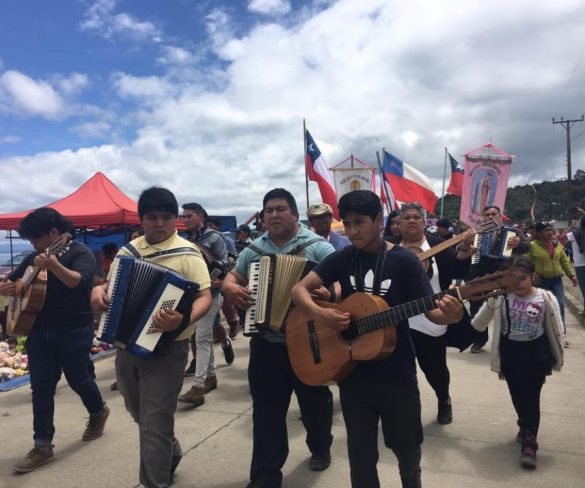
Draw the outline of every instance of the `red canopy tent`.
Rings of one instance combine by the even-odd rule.
[[[53,208],[71,220],[75,227],[80,228],[121,225],[140,225],[137,209],[137,203],[128,197],[101,172],[98,172],[71,194],[45,206]],[[31,210],[6,214],[0,214],[0,229],[7,230],[17,230],[20,222]]]

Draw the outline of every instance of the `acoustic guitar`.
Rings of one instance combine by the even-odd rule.
[[[411,317],[425,313],[437,307],[435,302],[447,293],[461,300],[480,300],[512,291],[521,281],[517,274],[508,271],[504,271],[474,279],[463,286],[406,303],[392,308],[380,297],[363,293],[354,293],[340,303],[316,302],[319,306],[337,309],[351,314],[350,326],[344,330],[337,329],[333,324],[326,321],[315,321],[297,307],[293,309],[289,315],[285,332],[289,358],[295,373],[302,382],[313,387],[343,380],[356,365],[358,361],[379,360],[388,357],[396,347],[396,331],[394,325]]]
[[[430,265],[429,259],[433,256],[452,246],[456,245],[464,240],[470,235],[490,233],[504,226],[504,223],[500,220],[496,220],[494,221],[486,222],[479,225],[474,229],[469,229],[464,232],[454,236],[424,251],[418,246],[403,246],[407,249],[415,253],[419,259],[425,271],[427,272],[429,279],[433,277],[433,269]]]
[[[16,280],[14,294],[9,300],[7,320],[7,334],[13,336],[27,336],[30,332],[36,319],[37,314],[42,310],[46,294],[47,278],[47,270],[39,268],[38,266],[32,265],[27,268],[22,278]],[[45,252],[48,255],[54,254],[59,256],[66,252],[72,237],[70,233],[64,233],[49,246]]]

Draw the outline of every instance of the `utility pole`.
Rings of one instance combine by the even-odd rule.
[[[570,132],[571,128],[578,122],[582,122],[585,120],[585,116],[583,114],[580,119],[566,120],[561,117],[559,121],[556,121],[554,117],[552,119],[552,124],[561,124],[566,131],[567,151],[567,188],[568,194],[567,199],[567,210],[571,206],[572,202],[572,180],[571,157],[571,148],[570,141],[571,143]]]

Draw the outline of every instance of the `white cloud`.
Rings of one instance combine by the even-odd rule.
[[[164,65],[178,65],[189,64],[194,61],[194,57],[192,53],[186,49],[181,47],[173,46],[163,46],[161,57],[157,58],[157,62]]]
[[[62,93],[66,95],[76,95],[89,85],[89,80],[87,75],[74,72],[68,77],[57,77],[56,83]]]
[[[92,31],[96,32],[105,38],[110,39],[119,36],[125,36],[140,40],[145,39],[159,42],[161,34],[159,30],[152,22],[146,21],[141,21],[126,13],[113,14],[116,6],[116,0],[98,0],[85,12],[84,19],[80,24],[81,30]]]
[[[0,137],[0,143],[3,144],[12,144],[17,143],[21,141],[21,137],[12,135],[8,135],[6,136]]]
[[[290,2],[286,0],[251,0],[248,5],[248,9],[253,12],[270,15],[281,15],[286,14],[290,12],[291,8]]]
[[[122,98],[131,99],[140,99],[146,103],[149,103],[171,97],[176,92],[176,88],[166,80],[155,76],[143,77],[134,76],[123,73],[116,73],[113,78],[113,85],[116,90],[118,95]]]
[[[375,165],[375,152],[383,146],[430,177],[440,193],[445,145],[455,157],[489,140],[517,157],[512,169],[512,183],[522,174],[523,182],[563,177],[564,137],[550,123],[551,116],[579,116],[584,102],[585,64],[574,66],[585,41],[585,13],[577,0],[543,3],[536,9],[532,2],[447,0],[425,1],[341,0],[332,4],[321,4],[321,11],[304,12],[293,24],[259,23],[237,36],[243,24],[223,10],[213,9],[205,18],[208,44],[220,58],[216,64],[187,68],[197,47],[187,52],[180,40],[162,49],[156,73],[137,76],[120,71],[112,75],[112,97],[132,102],[119,117],[137,122],[135,139],[72,151],[0,159],[3,168],[19,168],[3,176],[4,209],[26,208],[67,193],[99,169],[135,198],[145,186],[156,183],[170,187],[181,201],[200,200],[214,213],[236,213],[241,219],[259,207],[264,192],[277,185],[291,189],[304,207],[302,119],[307,118],[307,125],[331,166],[351,154]],[[97,122],[77,124],[74,130],[89,137],[110,137],[120,121],[101,120]],[[99,19],[112,20],[115,1],[94,3],[93,30],[106,29]],[[59,162],[64,174],[71,174],[68,187],[48,181],[40,168]],[[582,137],[574,142],[573,161],[583,161],[585,150]],[[30,195],[13,195],[22,183],[44,189]],[[311,199],[318,199],[317,187],[311,183]],[[567,85],[567,79],[574,70],[574,85]],[[575,39],[570,47],[561,39]]]
[[[80,136],[80,137],[88,139],[103,139],[110,135],[112,130],[112,127],[110,123],[103,121],[97,121],[93,122],[89,122],[83,123],[73,127],[72,131]]]
[[[23,111],[28,115],[37,115],[51,119],[55,119],[61,117],[65,111],[65,107],[62,98],[50,84],[41,80],[35,80],[17,71],[12,70],[4,72],[0,78],[0,89],[3,89],[9,97],[13,104],[13,109]]]

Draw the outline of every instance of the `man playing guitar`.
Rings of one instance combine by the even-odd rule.
[[[360,362],[340,384],[340,397],[347,433],[352,487],[380,487],[377,470],[378,450],[378,423],[381,418],[385,443],[397,455],[403,487],[416,488],[421,486],[420,472],[421,444],[423,439],[414,350],[409,333],[408,320],[396,324],[397,342],[394,352],[386,359]],[[379,296],[389,303],[397,305],[433,294],[429,281],[417,257],[401,247],[385,242],[382,237],[383,220],[382,207],[378,196],[368,190],[357,190],[344,195],[339,202],[339,209],[347,235],[352,245],[327,257],[297,285],[293,289],[293,298],[297,306],[314,319],[330,321],[340,330],[348,327],[351,314],[332,308],[321,308],[311,299],[311,291],[323,286],[329,286],[339,280],[341,287],[341,298],[346,298],[356,292],[367,292]],[[463,309],[461,302],[446,294],[437,304],[438,308],[426,313],[427,318],[438,324],[454,323],[462,319]]]
[[[80,397],[90,416],[81,440],[88,441],[101,437],[110,411],[105,404],[94,380],[90,377],[88,355],[93,339],[93,315],[90,304],[90,295],[97,269],[92,251],[84,245],[73,240],[59,256],[45,252],[50,246],[67,232],[74,233],[74,228],[70,221],[55,210],[46,207],[37,209],[27,215],[20,223],[18,234],[32,243],[36,251],[25,258],[7,280],[0,283],[0,294],[12,296],[15,292],[15,281],[23,277],[28,267],[32,265],[47,271],[46,295],[26,341],[32,391],[34,447],[25,457],[13,464],[13,470],[22,473],[31,471],[54,458],[52,441],[55,430],[53,421],[55,388],[63,372],[69,385]]]

